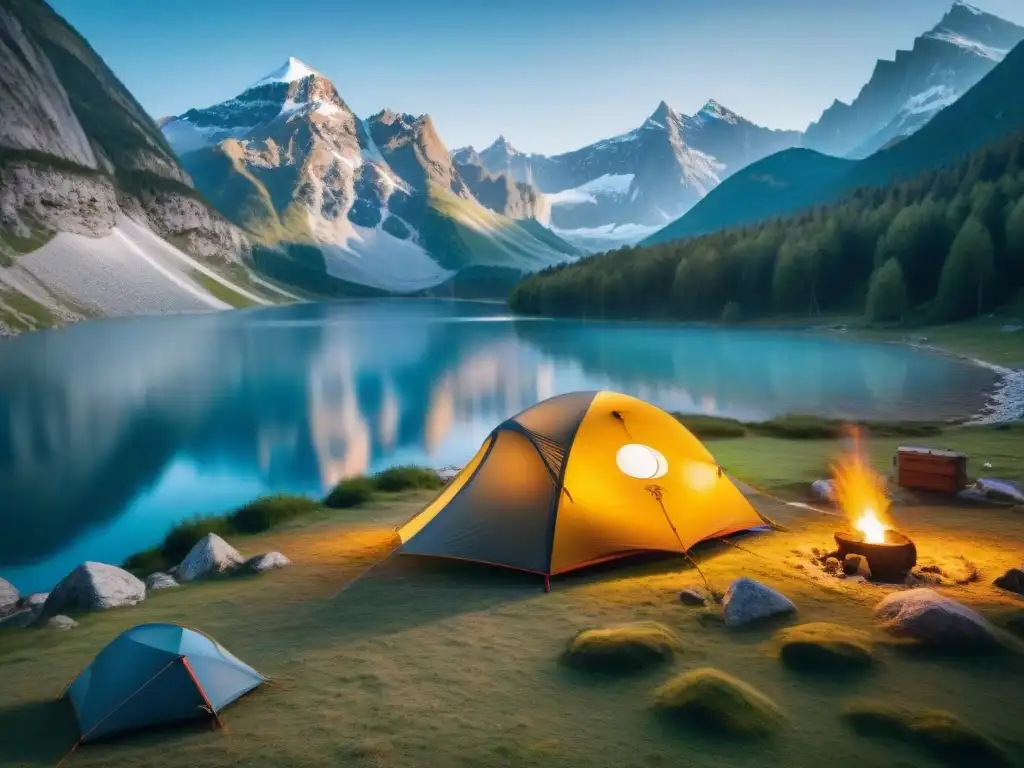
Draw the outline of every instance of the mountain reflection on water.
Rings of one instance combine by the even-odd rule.
[[[286,307],[184,317],[142,318],[91,323],[6,340],[0,347],[0,574],[24,589],[43,589],[84,558],[121,561],[127,554],[158,542],[171,524],[197,514],[218,514],[259,493],[279,490],[318,495],[343,478],[413,461],[438,467],[465,462],[496,423],[541,399],[575,389],[612,388],[652,400],[667,409],[758,419],[796,411],[879,418],[908,415],[933,419],[964,414],[993,381],[992,373],[953,359],[889,345],[847,343],[812,335],[692,327],[514,319],[495,304],[417,300],[379,300]]]

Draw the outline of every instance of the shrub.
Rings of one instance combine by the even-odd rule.
[[[443,486],[443,482],[436,472],[428,468],[409,465],[391,467],[375,475],[373,479],[377,489],[386,492],[395,492],[424,489],[434,490],[439,489]]]
[[[163,555],[161,546],[157,546],[132,555],[123,563],[123,568],[137,575],[144,576],[155,572],[164,570],[172,565],[167,563]]]
[[[230,515],[228,519],[229,526],[234,532],[245,533],[258,533],[319,509],[321,504],[304,496],[277,494],[257,499],[240,508]]]
[[[750,685],[714,668],[702,668],[675,676],[655,692],[655,706],[665,714],[687,721],[696,726],[729,736],[763,736],[768,734],[782,721],[782,713],[771,699]]]
[[[192,520],[181,523],[174,527],[166,536],[160,548],[161,553],[166,563],[173,565],[181,561],[198,541],[209,533],[214,533],[220,536],[226,536],[231,533],[231,527],[228,519],[223,517],[197,517]]]
[[[369,478],[361,476],[347,479],[339,483],[332,489],[323,502],[325,506],[337,509],[354,507],[363,504],[372,498],[376,488],[375,483]]]
[[[763,435],[788,439],[832,439],[842,435],[842,425],[839,421],[808,415],[795,414],[782,416],[771,420],[751,425],[752,430]]]
[[[746,427],[740,422],[734,419],[696,414],[674,414],[677,419],[691,432],[701,440],[734,438],[744,437],[747,433]]]
[[[859,699],[847,703],[842,716],[859,733],[866,736],[894,738],[914,743],[948,762],[960,765],[1008,766],[1012,764],[1004,751],[995,741],[959,720],[955,714],[939,710],[916,711],[872,699]]]
[[[562,663],[574,668],[594,672],[609,673],[631,672],[663,663],[672,659],[675,654],[682,649],[682,642],[676,633],[660,624],[649,621],[603,628],[582,630],[571,639],[561,657]]]

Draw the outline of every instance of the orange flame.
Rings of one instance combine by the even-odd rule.
[[[839,456],[832,468],[836,501],[855,529],[862,533],[865,541],[869,543],[885,543],[885,532],[890,526],[885,522],[890,503],[886,494],[884,479],[870,467],[861,449],[859,434],[854,430],[851,435],[853,443],[852,449]]]

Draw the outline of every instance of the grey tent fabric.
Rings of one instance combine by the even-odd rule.
[[[548,541],[553,528],[557,483],[551,477],[540,454],[530,439],[517,430],[499,428],[494,434],[490,449],[473,476],[446,505],[444,514],[435,516],[418,534],[401,547],[406,554],[433,555],[491,563],[541,573],[546,572],[550,563],[550,547],[538,547],[538,542]]]
[[[562,447],[567,454],[577,430],[598,392],[590,392],[574,392],[556,396],[542,402],[518,414],[511,419],[526,429],[537,434]]]

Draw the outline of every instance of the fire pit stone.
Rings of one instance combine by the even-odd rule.
[[[866,562],[873,579],[878,581],[901,582],[905,580],[907,575],[917,562],[916,546],[908,537],[892,529],[885,529],[883,541],[878,543],[868,541],[864,534],[860,532],[851,533],[837,532],[834,537],[839,549],[839,556],[843,559],[845,572],[845,558],[849,555],[860,555]]]

